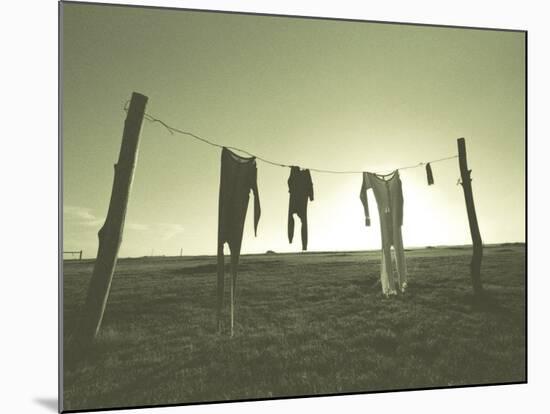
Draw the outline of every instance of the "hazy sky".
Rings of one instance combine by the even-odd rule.
[[[113,165],[118,158],[125,115],[122,108],[134,90],[149,97],[147,112],[174,126],[224,144],[244,148],[264,158],[305,167],[350,170],[381,171],[457,154],[456,138],[465,137],[481,234],[484,242],[525,241],[524,33],[396,25],[75,4],[63,4],[63,110],[64,250],[84,250],[84,257],[96,257],[98,231],[105,219],[113,181]],[[214,254],[216,250],[220,150],[181,135],[170,135],[161,125],[144,122],[120,257],[156,254]],[[424,167],[401,171],[405,201],[403,235],[405,246],[471,243],[457,159],[433,164],[435,186],[427,186]],[[359,196],[362,175],[330,175],[312,172],[316,200],[309,204],[309,250],[356,250],[380,248],[379,222],[375,216],[371,227],[364,227],[364,215]],[[289,245],[286,232],[289,168],[275,167],[258,161],[258,182],[262,213],[256,239],[253,234],[252,201],[244,228],[243,253],[301,250],[298,221],[294,243]],[[371,213],[376,213],[374,196],[369,190]]]

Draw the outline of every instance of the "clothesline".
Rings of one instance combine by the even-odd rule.
[[[197,135],[191,132],[182,130],[171,126],[159,119],[147,113],[144,113],[144,119],[152,123],[159,123],[171,134],[177,133],[183,135],[189,136],[204,143],[220,148],[226,148],[241,152],[268,164],[281,167],[292,167],[293,165],[281,163],[269,160],[254,154],[246,150],[232,146],[222,145]],[[424,162],[420,162],[416,164],[395,168],[392,170],[402,170],[416,168],[429,164],[448,160],[458,158],[458,155],[454,155]],[[321,173],[338,174],[352,174],[363,173],[365,170],[336,170],[313,168],[307,168],[309,170]],[[124,111],[127,112],[129,101],[127,101],[124,107]],[[299,167],[305,168],[303,165]]]

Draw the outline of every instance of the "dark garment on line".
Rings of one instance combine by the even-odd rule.
[[[292,243],[294,232],[294,219],[293,214],[297,214],[301,221],[302,250],[307,250],[308,236],[307,209],[308,199],[314,201],[313,186],[310,171],[307,169],[302,171],[298,166],[293,166],[288,180],[288,184],[290,196],[289,199],[288,222],[288,233],[289,243]]]
[[[434,183],[434,181],[432,169],[430,163],[427,163],[426,165],[426,169],[428,185],[433,185]]]
[[[255,157],[244,158],[223,147],[221,157],[221,167],[219,201],[218,236],[217,264],[218,284],[218,311],[220,312],[223,305],[224,279],[224,244],[228,243],[231,257],[231,271],[233,278],[233,288],[235,284],[245,221],[249,200],[250,190],[254,196],[254,228],[255,236],[261,212],[257,183],[257,170]]]

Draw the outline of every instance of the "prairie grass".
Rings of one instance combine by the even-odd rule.
[[[237,286],[236,328],[234,337],[216,334],[215,314],[216,257],[148,258],[119,260],[101,331],[94,346],[84,352],[72,347],[70,337],[75,328],[93,267],[93,261],[67,261],[64,265],[64,410],[276,397],[479,384],[525,382],[525,245],[486,246],[482,270],[485,294],[481,300],[474,300],[469,277],[470,249],[461,247],[408,250],[409,288],[404,295],[384,298],[379,282],[380,256],[373,252],[282,254],[242,256]]]

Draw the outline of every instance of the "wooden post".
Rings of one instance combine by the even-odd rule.
[[[478,295],[482,293],[481,272],[481,267],[483,251],[483,247],[476,214],[472,191],[471,181],[471,170],[468,169],[467,160],[465,139],[460,137],[457,141],[458,146],[459,164],[461,176],[461,183],[463,188],[469,224],[473,247],[473,253],[470,266],[470,270],[474,294]]]
[[[95,338],[100,328],[109,294],[123,232],[125,218],[137,157],[140,131],[148,98],[138,93],[133,92],[125,121],[119,158],[114,167],[114,179],[109,207],[105,223],[98,233],[99,244],[97,256],[92,275],[85,304],[79,339],[89,343]]]
[[[82,252],[84,251],[80,250],[79,255],[79,261],[83,260],[82,259]]]

